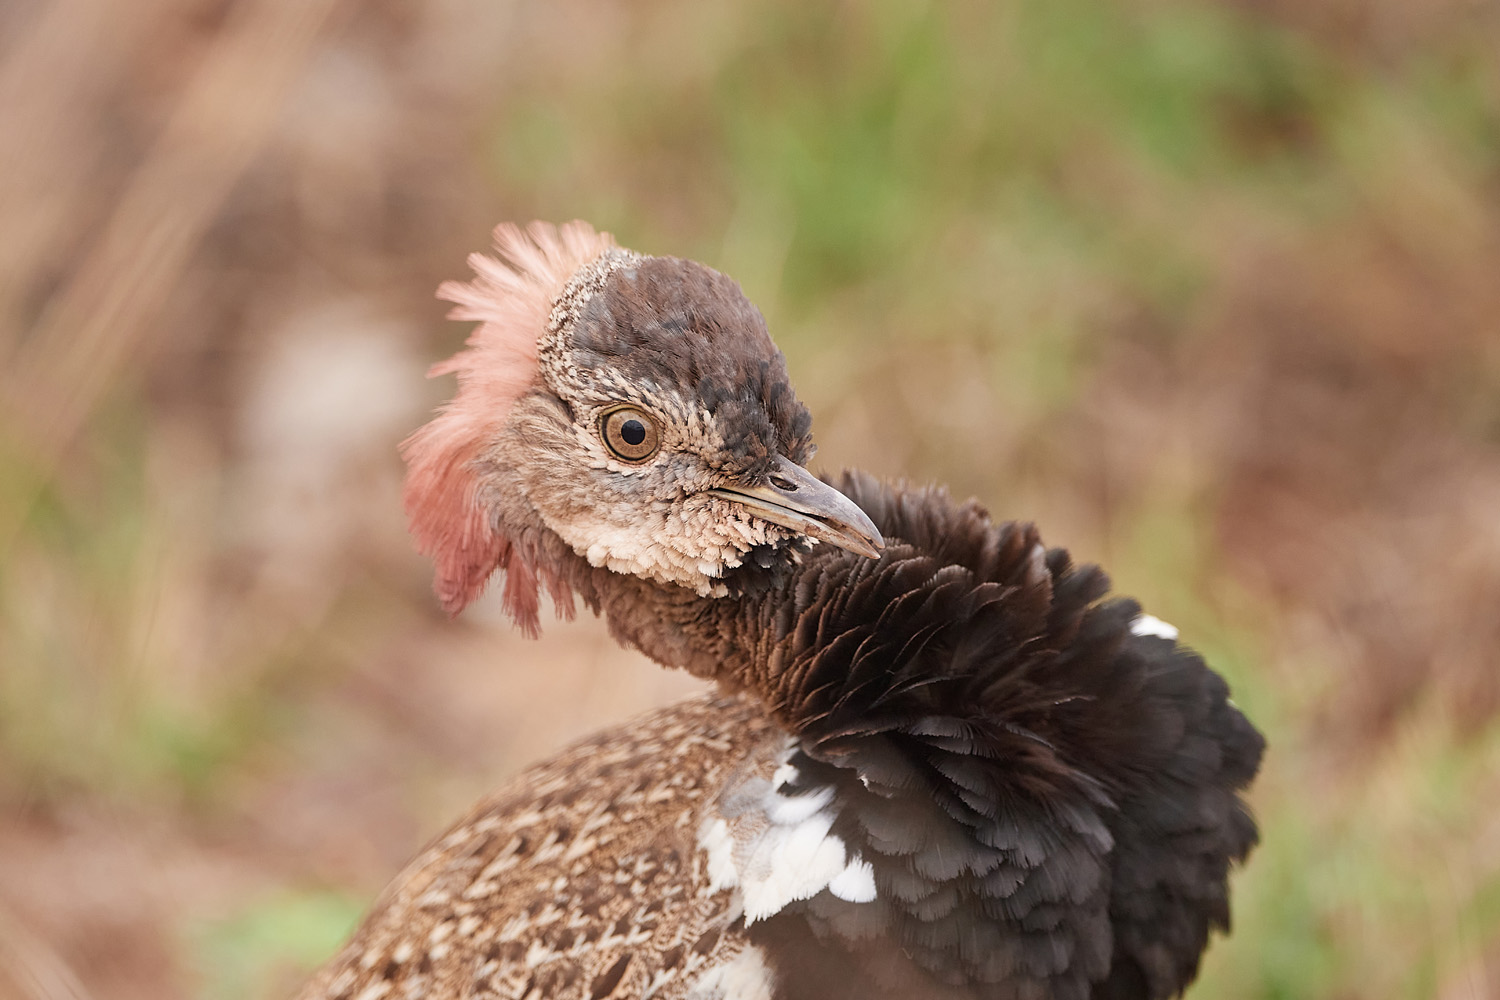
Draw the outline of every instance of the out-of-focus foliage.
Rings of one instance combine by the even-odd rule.
[[[698,257],[737,277],[765,312],[815,418],[822,462],[949,484],[1109,569],[1222,670],[1273,744],[1254,798],[1265,841],[1236,884],[1236,933],[1212,947],[1196,997],[1481,997],[1500,994],[1500,129],[1500,10],[1493,2],[1086,0],[746,4],[343,0],[26,0],[0,7],[0,850],[0,995],[53,996],[69,982],[97,997],[277,997],[331,946],[405,857],[493,782],[575,735],[691,690],[691,683],[616,650],[592,622],[561,626],[526,644],[487,606],[452,624],[436,614],[401,524],[396,443],[448,389],[418,376],[463,337],[430,295],[500,219],[587,217],[638,250]]]

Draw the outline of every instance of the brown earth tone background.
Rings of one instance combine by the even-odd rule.
[[[1253,796],[1265,842],[1236,883],[1236,934],[1212,946],[1197,998],[1480,998],[1500,996],[1500,10],[1494,0],[1053,0],[724,4],[515,0],[8,0],[0,20],[0,999],[279,998],[330,951],[403,860],[489,786],[574,737],[695,688],[614,647],[593,620],[554,625],[538,643],[517,637],[488,601],[452,623],[440,616],[401,522],[397,444],[451,388],[421,374],[463,339],[432,294],[500,220],[587,218],[638,250],[696,257],[737,277],[764,310],[816,421],[820,464],[948,483],[1110,571],[1222,670],[1272,746]]]

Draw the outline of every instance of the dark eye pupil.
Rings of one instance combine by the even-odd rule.
[[[646,428],[640,420],[634,419],[629,419],[620,426],[620,436],[628,445],[637,446],[644,442],[646,435]]]

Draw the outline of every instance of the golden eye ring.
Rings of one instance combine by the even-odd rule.
[[[608,450],[617,458],[628,463],[638,464],[647,461],[656,454],[660,447],[661,436],[659,427],[654,417],[635,406],[625,405],[608,409],[600,416],[600,436]]]

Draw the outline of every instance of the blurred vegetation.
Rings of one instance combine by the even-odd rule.
[[[526,645],[486,606],[451,624],[435,613],[401,525],[395,444],[447,390],[417,376],[463,337],[430,295],[500,219],[586,217],[635,249],[700,258],[739,278],[766,314],[816,419],[822,462],[948,484],[1099,562],[1223,671],[1272,746],[1254,796],[1264,842],[1236,883],[1234,935],[1212,947],[1194,997],[1480,997],[1500,995],[1500,101],[1500,8],[1492,2],[1114,0],[758,5],[239,0],[33,0],[0,10],[0,351],[0,913],[30,930],[0,952],[0,996],[18,968],[61,969],[96,997],[277,997],[329,951],[410,852],[494,781],[577,734],[690,689],[577,622]]]

